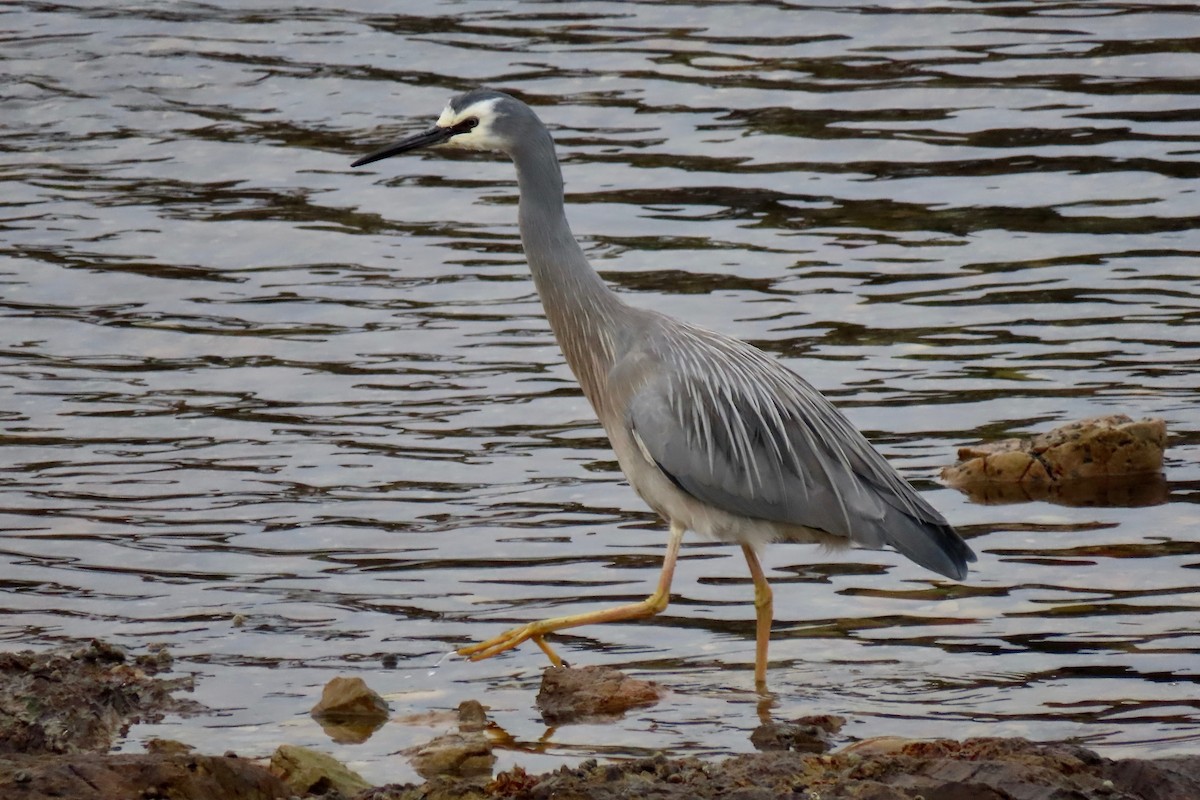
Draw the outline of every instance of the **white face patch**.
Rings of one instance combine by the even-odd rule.
[[[448,102],[443,111],[436,122],[437,127],[449,127],[453,125],[457,116]]]
[[[501,98],[491,98],[473,103],[457,113],[448,103],[436,122],[437,127],[451,127],[473,117],[478,120],[478,125],[471,131],[453,136],[446,144],[450,146],[476,150],[503,150],[501,140],[494,135],[492,124],[496,118],[495,107]]]

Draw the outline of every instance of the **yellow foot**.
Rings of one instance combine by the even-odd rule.
[[[564,662],[544,640],[539,629],[543,623],[529,623],[509,630],[493,638],[480,643],[460,648],[457,652],[473,661],[486,659],[516,647],[525,641],[531,639],[545,652],[555,666],[562,666]]]
[[[460,648],[457,653],[474,661],[489,658],[514,648],[530,638],[545,652],[555,666],[563,666],[564,662],[543,639],[546,634],[565,629],[584,625],[644,618],[660,613],[666,608],[669,598],[670,586],[681,541],[685,529],[673,522],[671,526],[671,534],[658,587],[650,597],[642,601],[612,608],[580,614],[552,618],[526,624],[509,630],[496,637],[477,644]],[[760,611],[759,617],[761,629],[763,616]],[[761,658],[765,665],[765,650]],[[769,625],[770,613],[766,617]],[[752,562],[752,569],[758,563]]]

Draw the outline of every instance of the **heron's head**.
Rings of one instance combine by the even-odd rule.
[[[519,136],[522,124],[539,124],[533,113],[525,104],[509,95],[491,90],[479,89],[451,98],[433,128],[411,135],[388,147],[358,159],[351,166],[357,167],[416,149],[442,145],[475,150],[496,150],[510,153]]]

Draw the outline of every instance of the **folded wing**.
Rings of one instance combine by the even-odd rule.
[[[750,345],[696,328],[673,331],[669,347],[657,347],[652,339],[644,344],[657,368],[634,392],[627,407],[628,421],[646,452],[679,488],[701,501],[734,514],[820,530],[872,548],[890,545],[922,566],[957,580],[964,577],[974,554],[942,516],[917,493],[830,402],[803,379]]]

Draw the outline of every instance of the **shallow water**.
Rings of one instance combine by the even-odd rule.
[[[626,484],[545,323],[518,244],[512,166],[493,156],[414,155],[351,171],[350,160],[435,118],[450,95],[477,84],[508,88],[531,100],[558,138],[573,225],[598,270],[628,299],[755,341],[823,389],[969,539],[981,558],[965,584],[946,583],[892,553],[775,546],[764,557],[777,593],[771,676],[777,715],[844,713],[850,737],[1010,735],[1081,740],[1112,755],[1195,751],[1200,733],[1199,591],[1200,194],[1200,14],[1189,5],[1049,2],[904,4],[350,3],[7,4],[0,9],[0,314],[0,421],[0,594],[3,647],[47,647],[96,635],[135,650],[164,641],[217,715],[135,727],[124,749],[157,735],[257,755],[283,742],[322,746],[381,782],[413,777],[398,752],[435,732],[393,722],[363,746],[332,745],[306,713],[335,674],[361,675],[404,715],[481,699],[519,745],[499,762],[539,769],[591,756],[746,752],[754,725],[752,589],[737,547],[687,542],[668,611],[653,621],[578,629],[555,639],[569,661],[615,665],[671,687],[667,701],[613,724],[545,729],[532,705],[545,657],[533,646],[477,664],[443,654],[519,622],[642,598],[653,587],[666,537]],[[1140,509],[974,504],[932,479],[960,445],[1108,412],[1167,419],[1169,503]]]

